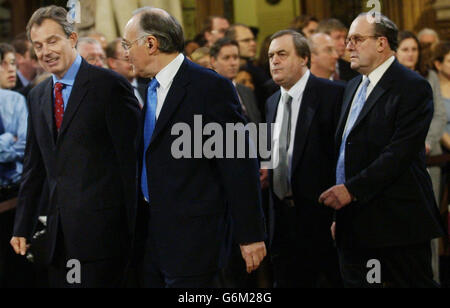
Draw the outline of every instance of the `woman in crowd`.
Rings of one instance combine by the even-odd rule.
[[[439,81],[436,72],[428,69],[428,65],[424,63],[432,63],[431,59],[421,59],[422,53],[419,41],[413,33],[406,31],[401,31],[399,34],[399,45],[397,53],[397,57],[399,62],[406,67],[419,73],[429,81],[432,87],[434,96],[434,107],[435,111],[426,142],[427,155],[433,156],[442,154],[442,151],[440,143],[441,137],[445,129],[445,125],[447,117],[446,111],[440,94],[439,85]],[[440,199],[440,177],[441,171],[440,167],[432,167],[430,170],[436,199],[438,204]]]

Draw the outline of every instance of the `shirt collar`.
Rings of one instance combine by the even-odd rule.
[[[171,84],[177,73],[184,61],[184,56],[183,54],[179,54],[174,60],[165,67],[155,76],[160,86],[161,87],[165,89],[168,88]]]
[[[395,61],[395,57],[393,56],[392,56],[383,63],[367,76],[363,76],[363,83],[368,77],[370,81],[370,86],[375,87],[389,68],[393,63]]]
[[[294,101],[298,99],[303,93],[306,87],[307,82],[309,79],[310,75],[310,71],[309,68],[306,72],[292,88],[288,91],[282,87],[281,88],[281,92],[282,96],[286,93],[287,93],[292,97]]]
[[[58,82],[63,84],[67,86],[72,86],[74,85],[75,79],[81,66],[82,60],[81,56],[78,53],[77,56],[74,62],[69,69],[62,79],[58,79],[55,75],[52,75],[53,79],[53,84],[54,84]]]
[[[137,88],[138,87],[138,83],[137,78],[134,78],[131,83],[132,87]]]
[[[29,86],[27,85],[31,82],[26,78],[25,78],[21,72],[19,71],[21,70],[17,70],[17,75],[21,81],[24,87]]]

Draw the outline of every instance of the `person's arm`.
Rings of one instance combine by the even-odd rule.
[[[390,142],[386,146],[377,159],[365,169],[355,176],[349,179],[345,184],[351,195],[363,203],[371,199],[385,189],[403,173],[405,172],[412,162],[424,148],[424,142],[427,135],[433,114],[433,105],[431,88],[428,82],[420,80],[410,85],[411,88],[416,90],[415,93],[409,93],[403,92],[397,103],[398,107],[395,119],[395,131]]]
[[[403,92],[397,103],[398,107],[395,119],[395,131],[390,141],[380,154],[378,158],[371,163],[368,167],[351,178],[343,185],[336,185],[325,192],[319,197],[319,202],[338,210],[346,206],[355,200],[365,203],[369,201],[384,190],[400,176],[409,167],[411,163],[425,147],[425,139],[428,132],[433,114],[433,105],[431,88],[428,82],[422,80],[412,83],[410,87],[417,90],[415,94]],[[402,91],[407,91],[411,88]]]
[[[137,138],[139,123],[139,116],[140,112],[139,104],[135,96],[132,88],[124,79],[120,78],[115,82],[113,90],[111,94],[111,98],[106,104],[106,121],[109,133],[114,146],[118,161],[120,165],[120,172],[122,179],[124,196],[127,203],[135,202],[136,196],[137,157]],[[132,232],[132,226],[129,226],[129,232]],[[128,206],[126,210],[131,210]],[[129,211],[127,215],[131,214]]]
[[[267,253],[264,241],[266,239],[264,217],[261,202],[261,190],[259,172],[259,164],[257,159],[248,158],[240,159],[236,157],[230,158],[216,159],[217,164],[231,212],[233,223],[235,240],[241,245],[241,249],[242,255],[247,265],[247,271],[250,272],[257,269]],[[239,113],[239,108],[238,99],[232,84],[224,79],[218,79],[214,88],[209,89],[208,96],[205,103],[208,121],[220,124],[225,131],[226,124],[246,123]],[[235,144],[235,151],[238,146],[249,148],[249,138],[245,137],[245,144]],[[224,134],[225,140],[232,137]],[[226,153],[226,144],[224,144],[224,152]]]
[[[28,111],[27,112],[26,102],[24,97],[18,95],[16,100],[10,102],[13,109],[11,121],[14,127],[14,131],[7,132],[0,136],[0,163],[8,163],[12,162],[21,161],[24,156],[26,140]]]
[[[31,237],[38,219],[39,202],[42,192],[44,183],[46,179],[46,172],[40,149],[34,131],[32,113],[30,112],[28,117],[27,126],[27,133],[22,180],[17,205],[13,235],[10,243],[17,254],[25,255],[27,248],[27,242]],[[31,110],[31,102],[28,110]]]

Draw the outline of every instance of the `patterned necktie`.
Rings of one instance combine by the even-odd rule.
[[[55,99],[54,108],[55,121],[57,130],[59,131],[62,125],[64,114],[64,102],[62,94],[62,91],[64,87],[64,84],[60,83],[55,83],[54,88],[54,95]]]
[[[146,153],[151,142],[152,137],[156,126],[157,94],[157,90],[159,86],[159,83],[156,78],[153,78],[148,88],[147,103],[145,116],[144,133],[143,131],[144,139],[143,167],[141,178],[141,187],[143,195],[146,201],[150,201],[147,179]]]
[[[274,191],[277,196],[281,201],[288,197],[291,190],[289,180],[289,170],[288,153],[290,144],[291,130],[291,113],[292,97],[287,93],[285,93],[282,100],[283,108],[284,109],[283,114],[282,123],[279,141],[279,162],[277,167],[274,171],[273,175],[274,187]]]
[[[357,98],[352,105],[340,147],[339,158],[336,171],[336,184],[338,185],[346,183],[345,164],[345,154],[347,139],[355,124],[366,102],[367,90],[370,83],[370,79],[366,78],[358,94]]]

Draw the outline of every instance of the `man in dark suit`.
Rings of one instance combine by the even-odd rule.
[[[231,82],[215,73],[192,63],[182,55],[184,38],[181,26],[173,17],[163,10],[154,8],[143,8],[136,12],[125,28],[124,47],[139,76],[153,78],[149,85],[142,120],[141,162],[140,211],[138,225],[142,250],[138,258],[140,282],[143,287],[212,287],[218,273],[226,261],[230,229],[241,246],[248,272],[255,271],[266,254],[264,224],[261,206],[258,160],[249,158],[242,159],[214,157],[209,159],[193,144],[183,144],[184,155],[180,158],[176,153],[181,146],[176,146],[179,132],[177,127],[181,125],[188,130],[188,143],[201,137],[195,119],[201,116],[204,122],[221,127],[224,131],[226,123],[234,124],[245,122],[240,114],[238,98]],[[248,138],[245,142],[236,146],[248,146]],[[225,149],[230,145],[218,144]],[[191,154],[191,145],[195,153]]]
[[[334,165],[334,134],[344,90],[343,86],[314,76],[309,71],[311,55],[306,39],[294,30],[284,30],[273,35],[269,50],[270,67],[274,80],[282,89],[268,99],[267,106],[268,123],[276,124],[273,137],[273,154],[277,156],[278,165],[270,174],[273,204],[271,219],[271,234],[273,238],[271,249],[274,271],[275,287],[283,288],[302,287],[328,287],[339,286],[339,270],[336,251],[329,233],[329,227],[334,211],[320,206],[317,201],[324,188],[333,183]]]
[[[76,52],[77,35],[73,30],[73,25],[67,22],[67,11],[62,7],[50,6],[37,10],[31,18],[27,27],[27,32],[40,63],[52,76],[31,91],[28,104],[29,112],[27,142],[22,183],[20,190],[13,237],[11,243],[16,253],[25,255],[39,212],[38,205],[45,181],[49,188],[49,206],[47,218],[49,278],[51,287],[118,287],[123,282],[127,260],[130,256],[134,221],[136,213],[137,167],[136,139],[138,128],[139,107],[131,88],[125,79],[112,72],[89,65]],[[73,275],[68,275],[68,270],[74,270]],[[74,279],[69,281],[66,276]]]
[[[235,84],[233,81],[239,71],[239,44],[235,41],[226,38],[218,40],[210,49],[211,65],[217,73],[233,82],[235,86],[242,109],[243,114],[249,121],[257,124],[261,122],[262,118],[258,108],[256,98],[252,90],[240,84]]]
[[[352,24],[346,46],[351,53],[352,67],[363,75],[352,80],[347,86],[341,115],[336,136],[337,158],[336,185],[321,195],[320,200],[327,206],[337,210],[336,221],[332,228],[337,241],[343,279],[346,287],[432,287],[436,285],[432,273],[430,240],[443,235],[430,178],[425,165],[425,140],[433,114],[432,92],[428,82],[415,73],[404,68],[396,61],[394,55],[398,45],[396,25],[383,15],[373,17],[363,13]]]

